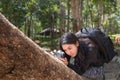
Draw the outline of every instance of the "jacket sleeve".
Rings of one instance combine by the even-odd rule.
[[[84,74],[83,73],[82,71],[77,68],[72,64],[69,63],[67,66],[73,70],[80,75]]]
[[[73,65],[73,64],[70,63],[69,62],[67,66],[73,70],[80,75],[82,75],[86,70],[88,68],[88,64],[85,66],[81,66],[77,64],[77,63]],[[85,65],[85,64],[84,63],[84,65]]]

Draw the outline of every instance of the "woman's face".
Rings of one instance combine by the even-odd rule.
[[[62,46],[63,50],[67,53],[66,54],[72,57],[75,57],[77,55],[78,49],[79,44],[77,43],[75,44],[63,44]]]

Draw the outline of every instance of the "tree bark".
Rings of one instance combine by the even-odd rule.
[[[63,63],[56,59],[51,55],[43,50],[42,48],[37,45],[30,39],[26,36],[12,24],[0,13],[0,80],[88,80],[83,78],[85,77],[80,76],[70,69],[66,67]]]
[[[60,6],[59,4],[60,10],[60,15],[59,13],[60,17],[59,15],[60,21],[60,35],[61,35],[65,34],[63,33],[66,32],[65,25],[66,22],[64,18],[63,18],[66,13],[65,12],[65,8],[62,4],[62,1],[64,0],[60,0]]]
[[[81,25],[82,24],[81,21],[80,17],[81,19],[80,15],[80,11],[79,7],[80,1],[78,0],[72,0],[72,9],[73,23],[73,33],[76,33],[79,29],[80,31]]]

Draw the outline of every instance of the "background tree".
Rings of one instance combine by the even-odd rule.
[[[8,0],[10,1],[4,0],[0,0],[0,12],[4,14],[7,18],[21,30],[29,37],[34,40],[36,40],[37,39],[41,41],[40,45],[48,45],[48,44],[53,46],[54,42],[55,43],[59,44],[55,41],[58,41],[58,37],[65,32],[70,31],[75,32],[79,30],[80,28],[88,26],[97,27],[98,27],[108,34],[116,34],[120,33],[120,10],[120,1],[118,0],[25,0],[27,1],[21,0],[22,1],[16,0]],[[38,33],[47,28],[51,28],[50,35],[46,35],[48,36],[38,34]],[[54,29],[58,29],[60,32],[61,33],[57,36],[53,34],[55,34],[52,30]]]
[[[81,26],[80,23],[81,25],[80,20],[81,20],[80,17],[80,4],[79,6],[80,2],[79,0],[72,0],[72,9],[73,23],[73,31],[74,33],[77,32],[80,28]]]

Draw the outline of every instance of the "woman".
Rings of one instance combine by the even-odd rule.
[[[77,73],[84,76],[94,80],[98,80],[98,77],[101,77],[101,75],[103,71],[103,65],[102,60],[103,60],[100,56],[99,51],[98,53],[97,46],[92,44],[87,45],[89,44],[86,42],[81,41],[81,43],[78,39],[73,33],[69,32],[67,33],[65,33],[62,37],[61,35],[60,42],[60,47],[63,52],[65,52],[65,56],[67,57],[63,58],[59,58],[60,60],[70,68],[72,69]],[[103,80],[101,79],[99,78],[99,80]]]

